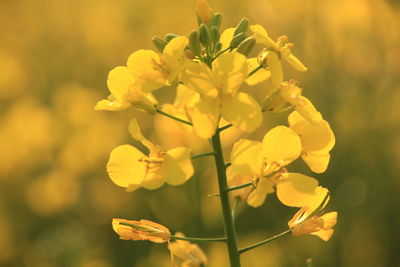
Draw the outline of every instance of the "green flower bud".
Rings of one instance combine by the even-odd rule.
[[[235,36],[241,33],[247,33],[247,32],[249,28],[249,20],[247,18],[243,18],[236,27],[234,34],[234,36]]]
[[[222,15],[219,13],[215,13],[212,18],[211,21],[211,26],[216,26],[214,27],[220,28],[222,20]]]
[[[169,42],[173,39],[180,36],[180,35],[172,33],[168,33],[170,34],[166,34],[165,37],[166,42]]]
[[[234,36],[230,44],[230,48],[232,49],[237,47],[245,38],[246,40],[246,34],[242,32],[243,33],[239,33],[239,34]]]
[[[252,36],[247,38],[243,41],[242,41],[238,47],[237,52],[238,52],[246,56],[248,56],[256,43],[256,39]]]
[[[164,49],[167,44],[167,43],[168,42],[163,39],[157,36],[156,36],[151,39],[152,43],[157,50],[161,53],[162,53]]]
[[[200,40],[203,45],[207,47],[208,46],[211,44],[211,34],[209,28],[203,23],[202,23],[199,28],[200,38]]]
[[[200,39],[198,31],[194,30],[190,33],[189,38],[189,48],[193,54],[194,55],[199,57],[201,53],[200,40]]]
[[[213,43],[217,43],[219,41],[220,37],[220,30],[215,26],[211,26],[211,38]]]

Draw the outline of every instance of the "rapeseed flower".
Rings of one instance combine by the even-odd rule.
[[[143,219],[139,221],[113,218],[112,225],[115,232],[119,235],[121,240],[148,240],[155,243],[164,243],[169,240],[171,235],[169,229],[164,226],[154,222],[147,220],[143,220]]]
[[[277,126],[269,131],[264,137],[263,142],[255,141],[246,139],[242,139],[234,144],[231,154],[232,167],[231,176],[243,183],[247,178],[247,182],[254,181],[257,185],[250,193],[247,198],[247,203],[253,207],[257,207],[263,204],[268,193],[273,193],[276,189],[278,198],[284,205],[295,207],[302,207],[315,200],[316,193],[322,191],[327,191],[326,189],[319,186],[316,179],[297,173],[286,172],[285,167],[300,156],[302,149],[300,137],[290,128],[283,126]]]
[[[192,117],[192,121],[195,132],[202,138],[209,138],[214,134],[221,116],[244,132],[253,132],[262,122],[261,108],[255,99],[247,93],[239,92],[239,88],[247,77],[248,70],[246,57],[239,53],[233,52],[229,52],[218,57],[212,64],[211,70],[205,63],[200,62],[192,65],[186,69],[182,77],[185,85],[197,91],[200,96],[193,109]]]
[[[132,191],[141,187],[152,190],[161,187],[165,182],[171,185],[179,185],[184,183],[192,176],[194,171],[191,161],[191,149],[184,147],[179,147],[171,149],[167,151],[162,150],[159,146],[155,145],[144,137],[141,132],[137,122],[134,118],[130,123],[130,132],[133,138],[139,141],[149,149],[149,155],[146,155],[136,148],[130,145],[122,145],[117,147],[111,152],[107,167],[107,171],[111,179],[116,185],[127,188],[128,191]]]
[[[168,246],[169,250],[171,251],[172,255],[178,257],[182,262],[180,266],[185,267],[198,267],[205,266],[208,262],[207,256],[205,254],[199,246],[195,244],[190,243],[189,241],[181,240],[175,240],[177,241],[170,242]],[[184,237],[184,235],[178,232],[174,236],[180,237]]]

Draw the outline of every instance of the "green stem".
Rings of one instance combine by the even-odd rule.
[[[222,50],[216,54],[214,58],[212,58],[211,62],[212,62],[222,54],[228,51],[229,49],[230,51],[230,47],[227,48],[223,50]]]
[[[249,246],[238,250],[239,254],[241,254],[245,252],[253,249],[268,243],[279,238],[284,236],[290,233],[292,231],[288,230],[286,231],[281,233],[277,235],[265,240],[255,244]]]
[[[227,162],[225,165],[225,168],[227,168],[231,166],[233,164],[231,162]]]
[[[186,237],[181,237],[172,235],[169,237],[173,240],[183,240],[193,242],[225,242],[226,240],[227,239],[223,237],[221,238],[204,238]]]
[[[157,109],[156,112],[172,119],[188,125],[191,125],[192,127],[192,123],[185,120],[181,119],[169,114],[164,112],[161,110]]]
[[[231,191],[236,190],[250,186],[254,185],[254,183],[253,182],[249,182],[249,183],[242,184],[240,185],[227,188],[226,191]]]
[[[208,156],[211,156],[215,154],[214,152],[207,152],[205,153],[199,154],[191,156],[191,159],[195,159]]]
[[[248,76],[249,78],[251,76],[258,71],[264,67],[261,65],[259,65],[259,66],[249,73]]]
[[[227,246],[230,262],[230,267],[240,267],[240,256],[237,249],[236,238],[236,234],[232,216],[232,212],[229,199],[229,194],[226,189],[228,188],[227,181],[225,165],[223,155],[220,138],[218,129],[213,137],[212,135],[212,141],[213,149],[215,153],[214,157],[217,171],[219,191],[220,195],[220,199],[222,210],[223,216],[224,228],[226,239]]]
[[[220,132],[233,126],[232,124],[228,124],[218,129],[219,133]]]

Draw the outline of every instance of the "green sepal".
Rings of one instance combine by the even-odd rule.
[[[200,38],[201,43],[206,47],[210,45],[211,43],[211,34],[209,29],[208,26],[203,23],[202,23],[199,28]]]
[[[234,36],[230,44],[230,48],[233,49],[237,47],[238,47],[239,44],[245,39],[246,39],[246,34],[242,32]]]
[[[237,51],[238,52],[246,56],[248,56],[256,43],[256,41],[255,37],[251,36],[242,41],[239,45]]]
[[[211,26],[211,38],[213,43],[217,43],[220,39],[220,30],[215,26]]]
[[[234,32],[234,36],[235,36],[241,33],[247,33],[247,32],[249,28],[249,20],[247,18],[243,18],[236,27],[235,31]]]
[[[169,33],[165,35],[165,38],[166,42],[169,42],[173,39],[180,36],[180,35],[172,33]]]
[[[219,29],[221,25],[222,19],[222,15],[219,13],[215,13],[212,18],[211,21],[210,25],[213,26],[217,27]]]
[[[167,41],[166,41],[160,37],[156,36],[155,36],[151,39],[152,43],[157,50],[161,53],[162,53],[164,49],[167,44]]]
[[[198,31],[194,30],[190,33],[189,38],[189,48],[193,54],[194,55],[198,57],[201,55],[200,37]]]

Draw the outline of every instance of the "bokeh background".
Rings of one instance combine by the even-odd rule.
[[[198,173],[184,186],[176,187],[166,186],[156,191],[140,190],[129,194],[108,180],[105,168],[109,153],[116,145],[135,142],[128,137],[127,125],[130,118],[137,117],[149,138],[168,147],[190,142],[199,153],[209,151],[208,145],[189,138],[169,121],[130,109],[122,112],[95,112],[93,108],[96,102],[108,95],[106,80],[108,71],[118,65],[124,65],[129,54],[140,48],[152,49],[150,37],[169,33],[188,34],[196,25],[194,14],[194,1],[126,0],[109,1],[105,0],[0,0],[0,267],[28,266],[37,267],[69,266],[88,267],[132,266],[170,266],[169,253],[164,245],[119,240],[111,227],[112,217],[132,219],[146,218],[166,225],[173,231],[181,231],[192,236],[215,236],[222,231],[218,199],[206,196],[217,191],[212,159],[200,159],[195,162]],[[312,258],[314,266],[359,266],[370,267],[399,266],[400,258],[400,38],[400,5],[398,1],[370,0],[254,0],[238,1],[210,0],[210,4],[224,15],[223,28],[236,25],[243,16],[266,27],[273,38],[286,34],[295,45],[293,52],[310,68],[307,73],[295,73],[286,66],[287,77],[299,80],[306,96],[310,98],[331,124],[337,139],[328,171],[320,175],[313,174],[299,161],[289,168],[315,177],[333,193],[328,210],[339,211],[339,220],[333,238],[326,243],[313,236],[287,237],[247,253],[242,258],[243,266],[306,266],[306,259]],[[253,209],[240,204],[237,222],[241,247],[286,230],[287,222],[297,210],[284,207],[272,196],[262,208]],[[209,257],[209,266],[227,266],[224,246],[220,244],[201,245]],[[266,115],[263,128],[247,138],[261,139],[267,129],[279,123],[287,123],[284,115]],[[233,131],[225,133],[226,156],[231,145],[238,137],[238,132]]]

